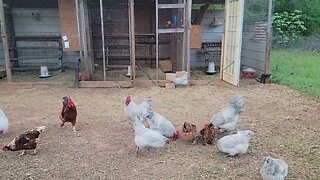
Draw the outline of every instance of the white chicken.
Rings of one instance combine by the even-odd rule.
[[[136,104],[133,100],[132,102],[131,96],[127,96],[125,101],[125,105],[124,112],[126,117],[130,119],[130,120],[134,122],[135,121],[135,117],[139,117],[139,119],[143,121],[148,114],[152,109],[153,103],[154,102],[152,98],[150,97],[148,98],[140,104]]]
[[[284,160],[280,159],[275,159],[268,156],[264,158],[264,163],[260,171],[260,173],[262,177],[263,180],[284,180],[288,173],[288,166],[286,162]]]
[[[169,143],[169,139],[160,134],[159,132],[145,127],[144,125],[138,117],[135,118],[134,126],[135,138],[134,140],[137,147],[136,155],[137,154],[138,154],[140,149],[149,148],[160,148]]]
[[[1,108],[0,111],[0,136],[2,136],[2,135],[7,133],[8,132],[9,124],[8,118],[6,116],[3,110]]]
[[[187,71],[184,75],[173,80],[173,83],[176,85],[185,85],[183,86],[188,85],[188,73]]]
[[[223,137],[217,141],[217,146],[219,150],[220,151],[225,153],[229,155],[227,156],[233,156],[237,155],[244,154],[246,153],[249,146],[249,141],[254,133],[250,130],[245,130],[247,131],[238,131],[237,134],[229,135]]]
[[[167,138],[173,138],[173,140],[175,140],[179,138],[180,134],[180,132],[176,130],[173,124],[166,118],[160,114],[158,113],[150,112],[146,117],[146,121],[147,121],[150,127],[150,129],[157,131]]]
[[[216,114],[215,114],[211,120],[211,121],[215,127],[216,127],[219,129],[226,130],[230,133],[236,131],[237,124],[239,117],[240,113],[243,112],[244,104],[244,100],[243,96],[239,95],[235,95],[230,102],[229,106],[220,111]]]

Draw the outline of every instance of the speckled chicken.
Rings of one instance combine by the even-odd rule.
[[[208,124],[205,124],[204,128],[200,131],[201,138],[203,145],[212,144],[215,140],[217,137],[218,130],[216,129],[212,123]]]
[[[287,164],[284,160],[280,159],[271,158],[269,156],[264,158],[264,163],[260,171],[260,173],[262,177],[263,180],[284,180],[288,173],[288,166]]]
[[[25,150],[33,150],[33,154],[37,154],[36,153],[37,142],[40,134],[44,131],[45,127],[46,126],[41,126],[26,132],[13,139],[13,140],[2,149],[4,151],[18,151],[22,150],[22,153],[19,155],[23,155],[25,154]]]
[[[182,129],[182,136],[185,141],[189,143],[193,143],[192,144],[196,143],[196,133],[197,135],[196,125],[189,123],[185,122]]]
[[[235,95],[231,100],[228,106],[214,115],[211,121],[212,122],[214,126],[223,131],[228,131],[231,135],[231,133],[236,132],[237,124],[239,117],[240,113],[243,112],[244,104],[244,100],[243,96],[239,95]]]

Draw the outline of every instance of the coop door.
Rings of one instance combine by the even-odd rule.
[[[224,49],[222,63],[222,79],[236,86],[239,86],[240,70],[240,65],[242,34],[243,16],[244,0],[226,0],[225,13],[225,24],[224,45]]]

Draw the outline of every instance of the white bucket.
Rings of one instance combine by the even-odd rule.
[[[48,71],[48,67],[46,66],[41,66],[40,69],[40,77],[49,77],[50,76]]]
[[[214,62],[209,62],[208,68],[208,72],[210,73],[217,72],[215,70],[215,66]]]
[[[131,66],[128,66],[127,74],[125,75],[130,76],[131,76]]]

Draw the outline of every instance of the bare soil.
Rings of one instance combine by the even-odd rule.
[[[43,125],[47,126],[46,131],[41,134],[37,155],[18,156],[19,152],[0,152],[0,179],[138,179],[260,179],[259,171],[262,164],[263,157],[268,155],[285,159],[289,166],[289,174],[287,179],[318,179],[320,175],[320,112],[317,100],[307,95],[300,93],[285,86],[256,84],[244,86],[237,88],[217,80],[210,86],[193,86],[185,88],[167,89],[155,87],[145,88],[117,89],[72,89],[59,85],[11,85],[0,83],[0,108],[4,109],[10,121],[10,133],[0,138],[0,144],[4,145],[12,140],[17,135],[27,130]],[[185,121],[191,122],[197,125],[198,130],[211,119],[212,115],[224,107],[232,96],[239,93],[245,97],[245,111],[240,115],[239,130],[251,129],[255,132],[247,154],[237,157],[226,157],[216,149],[216,145],[190,145],[179,139],[158,150],[144,151],[139,155],[135,155],[134,135],[131,122],[125,119],[123,114],[124,100],[127,95],[131,95],[135,101],[140,101],[151,95],[155,100],[154,110],[166,116],[180,130]],[[71,96],[78,108],[77,133],[72,132],[70,123],[63,130],[59,125],[59,115],[62,104],[62,98],[66,95]]]

